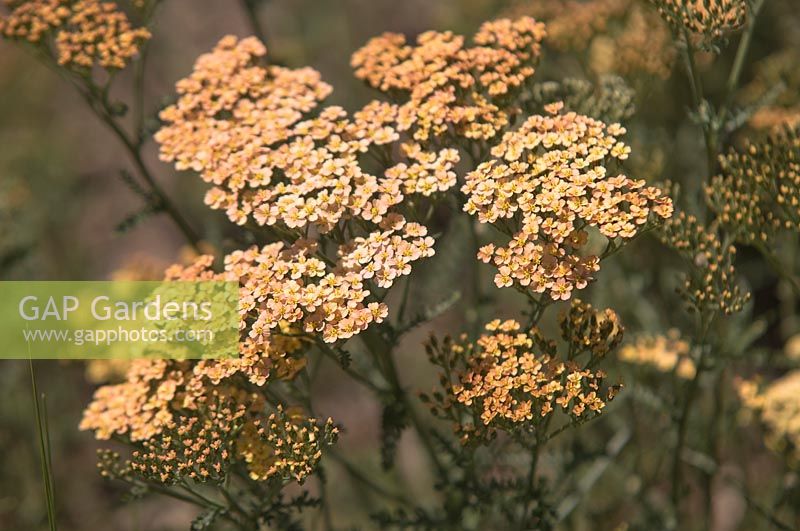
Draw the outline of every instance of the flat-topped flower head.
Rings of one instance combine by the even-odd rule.
[[[679,332],[673,329],[664,334],[641,334],[636,337],[633,342],[624,345],[619,349],[618,358],[624,362],[653,368],[662,373],[673,373],[683,379],[693,379],[696,373],[696,365],[690,356],[690,343],[681,337]]]
[[[0,11],[0,35],[6,38],[27,41],[34,44],[41,43],[45,35],[62,25],[71,13],[68,0],[5,0],[4,3],[9,11],[5,16]]]
[[[176,85],[180,100],[160,113],[165,125],[156,135],[163,160],[173,162],[178,170],[192,169],[214,186],[206,195],[206,204],[215,209],[224,209],[233,222],[243,224],[250,220],[261,226],[300,229],[311,225],[323,233],[329,232],[341,221],[355,218],[376,224],[408,194],[428,195],[449,189],[456,181],[452,168],[460,159],[455,149],[425,151],[414,142],[402,145],[407,161],[388,168],[383,175],[374,175],[362,167],[362,159],[370,150],[381,149],[399,140],[397,106],[374,100],[351,115],[339,106],[324,107],[312,118],[311,113],[332,90],[312,69],[290,70],[282,67],[261,65],[260,60],[266,53],[264,46],[254,38],[239,40],[226,36],[213,51],[199,58],[191,75]]]
[[[322,424],[295,408],[287,410],[280,406],[265,419],[256,419],[245,424],[236,443],[236,452],[246,464],[250,479],[263,482],[277,476],[285,481],[295,481],[302,484],[308,476],[314,472],[325,448],[335,442],[338,435],[338,430],[331,419]]]
[[[124,13],[113,3],[94,0],[81,0],[71,5],[71,13],[56,38],[57,59],[59,64],[75,69],[88,69],[97,66],[107,69],[123,69],[138,52],[142,43],[152,36],[146,28],[134,28]]]
[[[619,138],[626,131],[618,124],[607,125],[597,120],[572,112],[562,113],[563,104],[559,102],[546,106],[548,115],[532,115],[517,130],[505,133],[501,141],[491,151],[492,157],[467,175],[462,191],[468,196],[463,210],[478,217],[479,222],[494,224],[511,239],[505,246],[488,245],[479,251],[479,259],[499,267],[495,282],[500,287],[517,285],[537,293],[546,293],[554,299],[568,299],[574,290],[584,288],[599,269],[599,256],[581,253],[587,242],[587,229],[595,228],[609,240],[625,240],[634,237],[651,222],[670,218],[673,204],[657,188],[646,186],[644,181],[631,179],[623,174],[609,175],[612,165],[627,158],[630,150]]]
[[[507,126],[518,110],[511,104],[509,96],[517,93],[534,74],[540,51],[540,44],[545,35],[544,26],[528,16],[516,20],[502,19],[484,23],[474,37],[472,46],[466,46],[464,37],[448,32],[427,31],[417,38],[416,46],[407,44],[404,35],[387,33],[373,39],[353,54],[351,62],[356,75],[400,104],[398,111],[398,130],[410,132],[416,141],[427,142],[446,133],[473,139],[490,139]]]
[[[115,3],[96,0],[12,0],[6,2],[12,11],[5,17],[0,16],[0,35],[10,38],[24,40],[34,44],[46,46],[45,37],[52,33],[54,37],[54,57],[58,63],[73,70],[88,71],[95,67],[111,70],[122,69],[137,55],[142,44],[152,36],[146,28],[134,28],[126,16]]]
[[[763,385],[756,381],[746,380],[740,380],[737,384],[737,391],[745,409],[756,416],[766,429],[766,445],[777,453],[787,457],[791,464],[796,467],[800,464],[800,371],[796,370]]]
[[[603,386],[605,373],[591,368],[608,349],[616,346],[615,332],[608,337],[587,337],[587,341],[578,341],[578,348],[570,347],[571,356],[563,359],[558,355],[556,343],[544,338],[538,329],[525,330],[518,321],[496,319],[486,324],[484,333],[474,342],[468,342],[464,336],[458,342],[446,337],[442,343],[432,337],[426,348],[431,362],[443,369],[440,380],[444,393],[436,392],[422,397],[436,416],[456,422],[455,429],[464,443],[476,439],[491,438],[499,430],[520,434],[535,432],[546,418],[560,410],[577,424],[599,414],[618,391],[618,386]],[[621,335],[616,315],[608,310],[596,313],[590,306],[578,302],[574,305],[563,331],[565,340],[573,341],[576,334],[588,327],[606,327],[602,323],[606,321]],[[579,362],[579,358],[588,352],[588,361]]]

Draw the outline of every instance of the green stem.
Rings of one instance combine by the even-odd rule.
[[[135,61],[134,66],[134,96],[133,108],[135,144],[140,147],[144,142],[145,111],[144,96],[145,89],[144,84],[145,70],[149,47],[149,40],[143,44]]]
[[[790,285],[796,295],[800,295],[800,281],[790,272],[786,268],[768,248],[764,245],[758,245],[757,248],[770,265],[775,272]]]
[[[326,344],[322,342],[316,342],[319,349],[322,354],[330,359],[349,376],[374,392],[378,394],[384,393],[384,390],[373,382],[366,376],[348,366],[344,365],[335,351]]]
[[[710,428],[708,434],[708,453],[719,468],[722,455],[722,441],[720,436],[723,419],[725,412],[725,370],[723,369],[716,374],[714,385],[713,409]],[[712,529],[713,523],[713,483],[716,474],[712,472],[706,475],[704,489],[705,487],[706,517],[706,529]]]
[[[29,356],[29,363],[34,404],[34,411],[37,423],[37,435],[38,433],[42,478],[44,487],[46,507],[49,527],[50,531],[56,531],[57,528],[56,519],[54,489],[54,484],[52,474],[52,461],[49,446],[49,434],[48,425],[46,417],[46,409],[44,412],[44,394],[41,395],[42,404],[41,405],[35,378],[35,374],[32,360]]]
[[[527,523],[527,517],[535,490],[536,484],[536,475],[542,442],[546,438],[540,438],[537,433],[536,441],[531,450],[530,462],[529,467],[526,484],[526,497],[522,510],[518,527],[519,531],[523,531]]]
[[[739,43],[731,70],[726,85],[726,98],[722,116],[724,117],[730,107],[735,93],[738,87],[745,62],[753,37],[757,18],[766,0],[753,0],[750,19],[749,23],[745,30]]]
[[[258,17],[255,0],[240,0],[245,15],[253,33],[266,47],[267,44],[267,37],[266,32]]]
[[[412,424],[420,439],[430,459],[440,476],[444,477],[446,470],[435,449],[428,430],[419,416],[414,405],[409,398],[400,381],[398,372],[392,354],[393,346],[386,342],[379,332],[373,328],[369,328],[360,334],[360,336],[372,354],[380,364],[383,373],[392,390],[395,397],[403,402]]]
[[[128,136],[121,127],[108,112],[104,104],[102,109],[98,108],[92,101],[90,96],[85,95],[87,102],[95,113],[114,133],[123,145],[143,178],[158,201],[158,205],[170,217],[192,247],[199,253],[199,238],[180,212],[155,179],[143,160],[140,149]]]
[[[683,27],[682,32],[685,45],[686,64],[689,77],[693,101],[696,112],[700,113],[704,98],[704,93],[702,81],[698,67],[695,58],[695,49],[691,42],[691,38],[687,29]],[[716,125],[710,122],[703,123],[702,126],[705,144],[709,176],[713,174],[716,165],[717,151],[717,143]]]
[[[703,318],[700,327],[701,332],[699,343],[701,347],[701,352],[697,362],[695,374],[689,385],[678,421],[677,439],[672,461],[671,482],[671,499],[676,517],[680,521],[680,510],[682,479],[682,455],[686,442],[691,411],[699,388],[700,380],[705,368],[706,356],[709,350],[705,344],[705,339],[713,317],[707,319]]]
[[[487,296],[484,292],[481,276],[481,262],[475,258],[480,248],[480,240],[477,229],[476,221],[470,216],[466,218],[469,226],[473,253],[472,260],[472,276],[473,288],[474,314],[468,316],[468,320],[472,320],[473,336],[478,337],[484,320],[483,315],[487,300]]]

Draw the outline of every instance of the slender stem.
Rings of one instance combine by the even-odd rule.
[[[111,129],[127,150],[137,169],[158,201],[159,205],[170,217],[192,247],[199,252],[199,238],[180,212],[155,179],[143,160],[140,149],[135,145],[117,122],[104,110],[98,109],[92,102],[88,101],[95,114]]]
[[[682,32],[685,45],[686,64],[689,77],[695,111],[699,113],[704,101],[704,93],[702,79],[695,58],[695,50],[691,38],[687,29],[683,27]],[[716,166],[717,150],[717,137],[716,130],[717,126],[710,121],[707,123],[703,123],[702,127],[705,143],[708,168],[708,174],[712,175]]]
[[[266,46],[267,44],[267,37],[266,32],[258,17],[256,6],[256,0],[240,0],[243,9],[251,29],[256,37]]]
[[[776,273],[789,284],[796,295],[800,295],[800,280],[790,272],[786,268],[770,250],[764,245],[757,245],[758,249]]]
[[[349,376],[358,382],[367,387],[374,392],[379,394],[384,392],[384,390],[373,382],[366,376],[348,366],[343,365],[336,353],[326,344],[319,342],[317,344],[321,353],[329,358]]]
[[[721,426],[725,412],[725,372],[724,368],[715,375],[713,402],[713,409],[710,428],[708,434],[708,453],[712,458],[716,465],[715,471],[707,474],[705,483],[706,521],[706,529],[713,529],[713,485],[716,474],[715,473],[719,468],[722,455],[722,441],[720,437],[721,430]]]
[[[133,108],[135,144],[140,147],[144,142],[145,112],[144,96],[145,90],[144,82],[146,63],[148,57],[149,45],[149,41],[146,41],[141,47],[134,65],[134,96]]]
[[[703,99],[703,85],[695,59],[695,51],[688,31],[683,27],[683,35],[687,65],[687,67],[694,105],[698,109]]]
[[[766,0],[753,0],[751,11],[750,21],[743,34],[739,43],[731,70],[726,85],[726,100],[723,109],[723,117],[730,107],[734,94],[738,87],[746,57],[747,57],[754,33],[757,18]]]
[[[392,353],[387,351],[386,357],[390,383],[397,395],[404,403],[410,419],[430,459],[439,473],[443,476],[446,471],[434,447],[429,434],[427,426],[425,426],[414,405],[401,385]]]
[[[444,477],[446,470],[437,453],[429,434],[428,429],[424,424],[405,390],[402,386],[392,353],[393,347],[374,328],[369,328],[360,334],[360,336],[380,366],[385,378],[389,384],[396,398],[403,402],[412,424],[420,439],[431,461],[442,477]]]
[[[526,485],[526,498],[523,506],[518,529],[521,531],[525,530],[527,516],[536,486],[536,475],[542,442],[547,438],[540,437],[537,433],[536,441],[531,450],[530,462],[529,467]]]
[[[40,399],[37,388],[33,363],[30,353],[30,345],[28,345],[29,353],[29,363],[34,404],[34,410],[37,423],[37,432],[39,440],[39,444],[42,478],[44,487],[46,507],[49,527],[50,531],[56,531],[57,527],[56,520],[54,489],[52,474],[52,461],[49,449],[49,431],[47,427],[46,411],[43,411],[44,407],[40,406]],[[43,406],[44,400],[44,393],[41,396]]]
[[[705,344],[705,339],[712,319],[703,319],[700,328],[701,332],[699,343],[701,347],[701,352],[696,367],[695,374],[689,385],[678,421],[677,441],[672,458],[671,487],[671,500],[677,519],[680,515],[680,508],[682,481],[682,455],[686,442],[690,415],[699,387],[700,380],[705,368],[706,357],[709,350]]]
[[[408,305],[410,295],[411,287],[411,278],[410,274],[405,280],[400,308],[398,312],[397,322],[398,328],[402,327],[405,319],[406,310]]]
[[[480,332],[481,326],[483,322],[483,311],[486,301],[486,296],[484,293],[481,276],[481,266],[480,261],[474,258],[480,250],[480,241],[475,220],[470,215],[467,219],[473,251],[472,268],[473,295],[474,305],[474,315],[467,315],[472,319],[473,335],[477,337]]]
[[[243,516],[243,518],[251,524],[255,524],[256,523],[251,515],[240,505],[236,499],[227,489],[225,485],[220,485],[219,490],[228,503],[231,508]]]

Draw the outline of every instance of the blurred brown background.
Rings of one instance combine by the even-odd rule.
[[[182,237],[165,216],[150,218],[125,233],[115,231],[115,225],[142,205],[119,178],[121,169],[133,169],[126,153],[67,83],[20,48],[0,39],[0,279],[104,279],[133,263],[158,268],[180,260],[185,251]],[[413,36],[427,29],[448,29],[469,35],[512,2],[499,0],[267,0],[259,6],[259,17],[267,32],[270,55],[283,65],[316,67],[335,90],[329,102],[353,108],[373,95],[350,74],[349,55],[370,37],[389,30]],[[87,380],[85,365],[38,361],[35,365],[39,388],[47,395],[60,530],[97,529],[144,530],[186,529],[194,511],[180,503],[156,499],[122,503],[120,490],[102,480],[94,470],[96,442],[90,434],[76,431],[81,413],[95,386]],[[0,530],[39,530],[46,525],[28,362],[0,360]],[[196,56],[211,49],[223,34],[249,35],[251,31],[239,1],[229,0],[166,0],[157,17],[146,80],[146,105],[152,115],[173,94],[173,83],[190,72]],[[663,83],[641,82],[638,104],[642,121],[665,124],[659,128],[642,127],[633,135],[633,165],[648,181],[668,177],[691,181],[703,164],[697,127],[683,117],[690,98],[679,65],[671,79]],[[331,368],[321,378],[316,401],[320,415],[330,414],[346,428],[339,446],[364,468],[378,470],[377,441],[380,412],[366,394],[339,379],[341,374]],[[620,312],[634,327],[664,329],[672,324],[663,307],[654,307],[642,294],[658,259],[650,242],[636,242],[622,259],[604,266],[604,276],[614,280],[592,288],[594,300],[611,305],[626,301]],[[158,161],[156,145],[148,143],[145,159],[194,227],[212,241],[223,241],[230,225],[223,213],[210,211],[201,203],[205,186],[196,176],[176,174],[171,167]],[[763,58],[780,43],[798,43],[798,0],[772,1],[756,34],[753,60]],[[435,264],[421,267],[420,295],[441,276],[458,280],[475,258],[445,240],[438,244]],[[399,351],[405,380],[420,389],[430,388],[430,376],[419,342],[431,329],[419,329]],[[409,435],[401,440],[399,475],[412,480],[427,476],[426,464]],[[548,52],[537,78],[541,81],[581,74],[581,65],[571,57]],[[720,512],[730,514],[728,530],[741,526],[742,500],[720,488]],[[769,477],[775,464],[754,437],[750,463],[743,467]],[[774,278],[764,278],[744,267],[755,283],[756,305],[773,306]],[[459,311],[444,315],[431,325],[438,333],[461,330],[465,316]],[[728,51],[708,73],[711,90],[722,84],[731,59]],[[130,100],[131,72],[123,72],[116,84],[116,99]],[[515,314],[514,298],[500,305],[503,316]],[[602,514],[604,496],[595,499]],[[627,478],[611,477],[619,486]],[[624,496],[624,484],[615,492]]]

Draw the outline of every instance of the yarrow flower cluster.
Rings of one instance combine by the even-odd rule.
[[[599,414],[618,391],[619,386],[603,387],[605,372],[589,368],[621,341],[622,331],[616,316],[612,311],[595,312],[590,305],[575,300],[570,311],[561,316],[562,334],[570,345],[570,356],[564,359],[558,357],[556,343],[546,340],[536,328],[524,332],[521,324],[513,320],[495,320],[485,325],[485,332],[474,343],[463,340],[454,343],[448,336],[441,344],[433,337],[426,348],[431,361],[444,369],[441,379],[445,394],[437,392],[431,397],[423,395],[435,415],[453,421],[463,443],[473,439],[493,436],[497,430],[530,432],[545,418],[560,409],[576,423]],[[588,352],[589,361],[579,365],[577,357]],[[473,420],[464,422],[459,411],[468,412]],[[586,337],[580,335],[581,330],[590,332]]]
[[[323,108],[316,117],[304,119],[332,90],[315,71],[309,68],[294,70],[273,66],[261,66],[258,61],[267,53],[265,48],[255,37],[239,40],[230,36],[222,39],[213,52],[199,57],[191,76],[177,83],[180,100],[160,113],[165,125],[156,135],[163,160],[175,163],[178,170],[192,169],[215,186],[206,194],[206,204],[215,209],[224,209],[232,221],[242,225],[250,219],[263,226],[278,225],[292,229],[314,225],[321,233],[329,232],[342,220],[354,218],[377,223],[408,194],[430,195],[446,190],[455,183],[454,165],[460,160],[457,150],[423,151],[417,143],[406,143],[401,147],[408,160],[387,168],[384,175],[376,176],[363,169],[360,160],[369,150],[392,144],[400,138],[396,125],[398,110],[395,105],[373,101],[351,116],[343,109],[335,106]]]
[[[490,139],[503,129],[518,112],[510,103],[533,75],[540,53],[540,44],[545,35],[544,25],[529,17],[514,20],[502,19],[485,23],[475,35],[472,48],[465,46],[465,39],[450,32],[425,32],[418,37],[416,46],[408,45],[404,36],[389,32],[373,39],[353,54],[351,62],[356,76],[399,102],[397,121],[398,131],[409,131],[417,142],[427,142],[446,133],[473,139]]]
[[[740,242],[763,246],[769,244],[778,232],[783,230],[794,231],[800,230],[800,136],[797,130],[787,130],[761,143],[749,143],[742,151],[730,150],[728,154],[720,157],[721,174],[713,179],[706,191],[710,204],[727,230],[731,231]]]
[[[738,393],[744,407],[756,416],[766,429],[766,442],[768,447],[785,456],[796,466],[800,463],[800,398],[800,371],[795,370],[765,385],[761,385],[757,382],[748,380],[739,381],[737,387]]]
[[[714,44],[719,42],[731,33],[739,29],[744,25],[747,15],[747,5],[745,0],[650,0],[667,23],[679,34],[686,31],[701,39],[704,44]]]
[[[62,25],[65,20],[71,15],[67,0],[4,0],[6,5],[11,12],[7,15],[0,17],[0,34],[8,38],[23,40],[33,43],[38,43],[52,30]]]
[[[639,334],[632,343],[625,344],[619,349],[618,358],[622,361],[633,364],[652,367],[663,373],[673,373],[683,379],[693,379],[696,373],[696,366],[690,355],[690,345],[686,340],[681,338],[677,330],[673,329],[665,334]]]
[[[381,301],[366,302],[371,295],[368,283],[373,282],[380,288],[390,288],[396,278],[411,273],[411,262],[433,255],[433,239],[427,236],[427,230],[419,224],[406,222],[402,217],[396,215],[386,218],[385,230],[371,233],[368,237],[358,237],[339,249],[339,260],[335,268],[328,272],[325,263],[314,255],[317,246],[316,242],[300,240],[290,247],[278,243],[231,254],[226,261],[226,274],[233,275],[243,283],[244,293],[240,300],[243,316],[254,315],[254,320],[249,329],[249,337],[255,341],[264,336],[280,322],[296,323],[307,333],[319,334],[326,343],[347,339],[364,330],[373,322],[382,322],[388,314],[388,308]]]
[[[560,81],[549,81],[537,83],[533,86],[530,100],[527,108],[540,109],[551,102],[563,102],[565,111],[573,111],[580,115],[588,116],[607,123],[614,123],[621,122],[632,117],[636,110],[635,102],[636,93],[623,78],[615,75],[603,75],[594,83],[578,78],[566,78]]]
[[[268,407],[262,394],[243,391],[248,381],[257,387],[265,385],[269,374],[269,354],[264,354],[252,365],[245,354],[241,360],[222,362],[206,360],[196,363],[155,360],[134,360],[124,383],[100,387],[84,415],[80,429],[93,430],[97,438],[102,440],[117,436],[142,445],[142,449],[134,452],[127,466],[130,473],[162,483],[173,484],[189,479],[196,481],[223,481],[231,464],[237,460],[246,464],[254,479],[265,480],[274,476],[301,481],[310,473],[323,447],[334,442],[337,431],[330,418],[320,427],[314,419],[294,417],[287,420],[281,409],[267,416]]]
[[[733,265],[737,249],[732,244],[721,242],[716,230],[704,226],[693,216],[680,212],[678,216],[668,221],[663,228],[661,236],[662,241],[680,253],[691,265],[691,272],[686,275],[681,291],[690,308],[704,314],[710,312],[720,311],[727,315],[740,311],[751,295],[739,287],[736,281],[736,272]]]
[[[800,75],[796,66],[800,60],[800,54],[794,46],[785,50],[772,54],[754,64],[753,68],[754,72],[752,80],[740,90],[739,100],[743,106],[756,109],[748,121],[749,125],[756,129],[764,129],[770,132],[779,132],[788,127],[794,129],[800,127],[800,100],[798,96],[800,85]],[[764,101],[766,93],[770,95],[768,101]]]
[[[313,473],[321,457],[324,448],[333,444],[337,438],[338,430],[330,419],[322,426],[318,425],[315,419],[307,417],[301,410],[294,408],[287,411],[280,406],[264,420],[258,419],[246,424],[236,443],[236,451],[245,459],[251,480],[262,481],[275,477],[279,477],[287,481],[292,480],[302,483],[306,477]]]
[[[569,310],[562,312],[559,316],[559,323],[562,337],[570,347],[570,358],[587,352],[592,359],[600,359],[617,348],[623,337],[623,327],[616,313],[612,309],[595,310],[591,305],[575,298],[571,303]]]
[[[242,389],[259,389],[274,380],[292,380],[305,364],[303,353],[309,341],[295,337],[297,331],[284,321],[276,326],[278,333],[244,339],[240,344],[240,357],[229,359],[208,359],[195,362],[141,359],[133,360],[123,383],[103,386],[96,391],[93,401],[86,409],[80,427],[94,432],[101,441],[117,435],[142,446],[142,450],[134,452],[128,466],[130,472],[161,483],[172,484],[188,479],[199,481],[223,481],[231,463],[237,460],[245,463],[255,479],[268,479],[274,475],[302,482],[318,459],[321,448],[335,441],[336,429],[330,419],[320,428],[313,419],[298,420],[295,414],[285,427],[282,410],[267,416],[268,407],[263,394]],[[208,269],[211,260],[202,256],[195,265],[185,268],[173,267],[168,274],[173,281],[215,277]],[[268,430],[279,430],[284,438],[279,441],[274,436],[262,437],[266,425]]]
[[[507,246],[487,245],[480,250],[478,258],[499,268],[494,282],[499,287],[518,285],[537,293],[546,293],[554,299],[569,299],[573,290],[584,288],[599,269],[599,257],[595,255],[582,256],[580,252],[588,240],[587,228],[594,227],[609,240],[633,238],[650,220],[670,218],[673,203],[659,189],[646,186],[644,181],[630,179],[624,175],[608,176],[610,162],[625,160],[631,150],[619,138],[626,130],[618,124],[606,125],[599,121],[572,112],[561,114],[562,103],[548,105],[549,116],[533,115],[516,130],[505,134],[501,142],[491,149],[492,158],[467,175],[462,191],[468,196],[463,210],[478,217],[479,222],[492,224],[512,238]]]
[[[513,14],[524,13],[544,22],[547,29],[546,44],[560,51],[589,52],[590,67],[599,73],[615,73],[624,75],[638,73],[654,75],[664,79],[670,75],[675,55],[669,30],[659,16],[637,0],[551,0],[546,2],[527,0],[519,0],[508,10]]]
[[[34,44],[43,44],[46,36],[54,32],[55,57],[58,64],[76,70],[88,70],[95,66],[110,70],[124,68],[139,51],[142,44],[152,36],[146,28],[133,28],[126,15],[113,3],[94,0],[5,0],[11,10],[8,15],[0,18],[0,34],[8,38],[24,40]]]
[[[130,470],[134,473],[164,484],[175,484],[187,479],[201,482],[210,481],[222,481],[234,457],[233,449],[238,433],[247,414],[248,407],[234,398],[214,391],[203,404],[202,412],[197,410],[185,413],[177,413],[175,422],[163,430],[157,438],[146,439],[142,443],[142,449],[133,451],[130,463]],[[251,404],[258,401],[252,396],[247,399]]]

